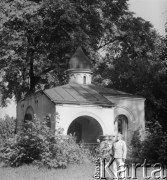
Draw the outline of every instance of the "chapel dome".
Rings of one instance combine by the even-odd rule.
[[[91,70],[91,63],[89,59],[84,53],[81,47],[78,47],[76,51],[72,57],[71,58],[69,62],[69,70]]]

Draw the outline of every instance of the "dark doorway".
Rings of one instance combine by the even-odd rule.
[[[103,131],[101,126],[98,121],[93,118],[89,116],[83,116],[76,118],[70,125],[68,129],[67,134],[71,134],[76,136],[76,142],[79,143],[97,143],[97,138],[101,135],[103,135]]]
[[[77,122],[78,121],[73,121],[70,126],[67,133],[70,134],[71,134],[76,137],[76,142],[79,143],[81,142],[82,138],[82,125]]]
[[[26,115],[25,113],[24,121],[32,121],[33,118],[31,114],[27,113]]]

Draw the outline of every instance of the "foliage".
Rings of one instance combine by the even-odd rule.
[[[2,101],[4,106],[6,103],[6,99],[15,96],[17,102],[21,97],[28,93],[31,93],[37,90],[47,88],[61,84],[66,81],[64,70],[67,70],[67,62],[78,46],[82,46],[87,55],[88,55],[94,64],[98,58],[98,54],[97,50],[116,39],[115,38],[123,35],[122,30],[120,30],[120,25],[123,18],[125,20],[128,15],[128,9],[127,0],[118,1],[118,0],[110,1],[112,0],[95,0],[91,1],[85,0],[80,0],[76,1],[72,0],[47,0],[43,1],[39,0],[15,0],[11,1],[3,0],[0,3],[0,55],[0,67],[2,74],[2,81],[0,85],[3,96]]]
[[[92,61],[95,71],[94,83],[105,85],[109,87],[135,94],[140,95],[146,98],[146,119],[154,122],[158,120],[163,127],[163,131],[167,129],[167,124],[165,119],[167,115],[167,93],[167,76],[166,72],[167,42],[166,38],[161,36],[157,33],[149,22],[135,16],[128,9],[127,0],[113,0],[94,0],[90,1],[86,0],[67,0],[63,1],[59,0],[47,0],[43,1],[39,0],[15,0],[11,1],[5,0],[0,1],[0,67],[2,79],[0,83],[0,89],[2,93],[1,101],[3,106],[7,104],[7,98],[15,97],[17,102],[22,97],[37,90],[48,88],[65,83],[66,81],[66,74],[64,73],[67,68],[67,64],[69,59],[75,51],[77,46],[81,46]],[[103,52],[104,57],[101,57],[98,51]]]
[[[167,134],[162,131],[162,128],[156,125],[154,125],[154,131],[147,130],[145,139],[142,142],[139,131],[135,131],[132,140],[131,144],[132,148],[132,152],[131,155],[132,161],[137,163],[141,162],[142,163],[146,158],[149,163],[161,163],[166,164],[167,160],[167,143],[166,145]]]
[[[0,82],[0,90],[2,94],[1,100],[3,105],[7,105],[7,98],[11,98],[15,96],[17,102],[27,94],[40,89],[49,88],[66,82],[66,75],[63,71],[67,69],[67,62],[76,49],[78,45],[82,46],[85,52],[89,57],[94,65],[95,72],[94,83],[99,84],[145,97],[146,111],[146,119],[147,123],[154,123],[158,121],[162,127],[162,131],[167,131],[167,120],[166,122],[167,111],[167,38],[161,36],[157,33],[149,22],[135,16],[128,9],[127,0],[80,0],[76,1],[72,0],[30,0],[1,0],[0,5],[0,68],[2,79]],[[103,52],[103,58],[97,51]]]
[[[14,136],[15,132],[15,124],[16,120],[12,117],[10,117],[7,115],[2,119],[0,119],[0,144],[4,142],[7,139]]]
[[[72,136],[63,136],[58,130],[56,135],[48,128],[45,122],[37,119],[36,118],[35,122],[28,121],[26,126],[23,131],[13,137],[6,139],[1,148],[1,158],[7,166],[12,166],[16,167],[21,165],[25,163],[27,164],[32,163],[42,166],[50,168],[65,168],[70,163],[78,163],[83,161],[86,156],[84,152],[75,141]]]
[[[125,26],[126,30],[126,36],[120,40],[113,43],[106,49],[107,55],[98,64],[96,70],[96,75],[94,79],[95,83],[106,85],[107,87],[116,89],[130,93],[142,96],[146,98],[145,105],[146,103],[146,120],[154,122],[158,121],[162,125],[163,131],[167,131],[167,123],[166,119],[167,113],[167,85],[166,61],[167,53],[166,55],[167,46],[166,39],[158,34],[152,27],[150,23],[145,21],[140,18],[134,18],[130,17],[129,26]]]
[[[141,149],[142,145],[140,144],[142,144],[141,140],[140,131],[138,130],[136,131],[134,131],[132,138],[131,143],[129,147],[130,151],[129,153],[128,162],[133,163],[131,162],[136,163],[137,163],[141,161]]]

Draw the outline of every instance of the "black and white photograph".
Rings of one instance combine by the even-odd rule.
[[[98,179],[115,180],[152,180],[156,179],[163,180],[167,179],[167,0],[0,0],[0,180],[94,180]]]

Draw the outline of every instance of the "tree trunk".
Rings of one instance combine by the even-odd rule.
[[[31,93],[35,91],[35,87],[36,83],[35,85],[35,81],[34,77],[35,79],[34,72],[34,50],[31,48],[29,51],[28,55],[29,61],[29,74],[30,82],[29,93]]]

